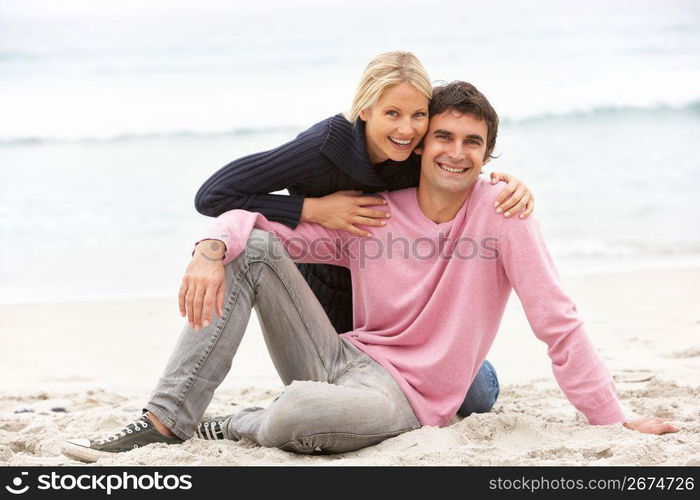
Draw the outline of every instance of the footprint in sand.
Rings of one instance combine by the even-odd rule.
[[[687,358],[700,357],[700,348],[696,347],[692,347],[683,350],[674,352],[666,355],[666,357],[673,358]]]
[[[654,378],[650,370],[642,369],[632,370],[634,369],[623,369],[620,373],[613,375],[614,381],[618,383],[638,383],[650,381]]]

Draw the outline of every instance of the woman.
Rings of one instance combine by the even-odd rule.
[[[330,229],[345,230],[360,236],[369,236],[368,227],[391,224],[389,212],[364,207],[384,204],[383,199],[363,194],[418,186],[420,159],[414,152],[429,127],[428,104],[433,91],[430,80],[420,61],[411,52],[381,53],[366,66],[348,116],[339,114],[322,121],[280,147],[241,158],[230,163],[211,176],[198,191],[195,201],[196,209],[204,215],[217,216],[233,208],[262,213],[269,220],[279,222],[293,228],[301,221],[316,222]],[[299,264],[299,269],[321,304],[339,334],[352,329],[351,275],[347,269],[331,265]],[[534,209],[534,199],[524,184],[509,175],[495,172],[490,175],[493,183],[503,180],[509,182],[495,201],[495,210],[507,217],[522,211],[519,217],[527,217]],[[498,382],[492,366],[486,361],[479,371],[459,412],[463,417],[475,412],[489,412],[498,394]],[[286,188],[290,196],[269,194]]]

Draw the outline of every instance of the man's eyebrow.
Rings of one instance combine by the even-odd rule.
[[[454,135],[451,131],[443,129],[438,129],[433,132],[433,135],[445,135],[452,136]],[[477,140],[480,142],[484,142],[484,138],[478,134],[471,134],[466,137],[469,139]]]

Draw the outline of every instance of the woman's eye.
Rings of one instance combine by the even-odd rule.
[[[391,116],[393,117],[398,116],[398,112],[397,112],[394,110],[389,110],[388,112],[387,110],[387,115]]]
[[[420,119],[424,118],[426,115],[426,113],[424,112],[418,112],[414,114],[414,116],[415,118]]]

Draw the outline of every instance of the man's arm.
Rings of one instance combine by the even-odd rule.
[[[536,336],[548,345],[548,353],[552,361],[553,371],[560,386],[574,406],[585,414],[590,424],[603,425],[622,422],[626,428],[644,433],[657,434],[680,431],[668,419],[649,417],[627,421],[619,405],[612,378],[584,331],[582,322],[579,318],[574,304],[562,289],[558,275],[542,237],[537,219],[531,217],[523,221],[503,220],[499,240],[502,261],[509,279],[522,303],[529,322]]]
[[[533,331],[538,338],[547,344],[555,378],[571,403],[585,414],[591,425],[606,425],[626,421],[616,394],[613,379],[586,334],[574,304],[562,289],[558,275],[542,237],[537,219],[532,216],[524,220],[502,220],[499,242],[502,262],[509,280],[519,297]]]
[[[219,240],[225,245],[225,252],[221,264],[226,265],[240,255],[244,250],[251,232],[255,228],[270,232],[279,238],[292,259],[298,262],[323,263],[344,266],[348,265],[347,255],[342,251],[344,238],[350,234],[334,230],[328,229],[318,224],[302,222],[296,228],[292,229],[281,223],[269,221],[262,214],[240,210],[231,210],[219,216],[205,229],[196,245],[205,240]]]
[[[276,235],[285,247],[291,258],[299,262],[328,263],[338,265],[348,265],[348,260],[343,250],[343,234],[337,231],[327,229],[317,224],[301,223],[295,229],[291,229],[283,224],[269,221],[262,215],[241,210],[234,210],[222,214],[203,232],[203,236],[195,245],[191,260],[183,278],[179,293],[179,306],[182,317],[186,315],[191,326],[198,331],[202,325],[206,328],[211,320],[213,309],[221,317],[223,313],[223,301],[225,294],[224,265],[232,261],[244,251],[253,228],[263,229]]]

